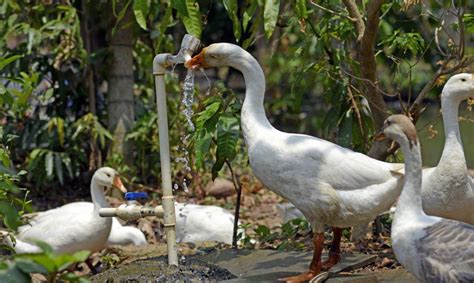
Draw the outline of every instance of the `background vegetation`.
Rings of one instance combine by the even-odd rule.
[[[440,90],[447,78],[456,72],[472,71],[474,22],[473,1],[420,1],[346,0],[342,1],[228,0],[112,0],[108,1],[68,0],[4,0],[0,5],[0,84],[0,215],[5,228],[15,229],[23,212],[35,207],[48,207],[72,199],[87,198],[89,180],[94,170],[105,164],[115,167],[134,183],[157,187],[160,183],[159,152],[151,60],[158,53],[176,53],[186,32],[201,39],[204,45],[224,41],[238,44],[251,52],[264,67],[267,80],[266,109],[272,123],[279,129],[315,135],[383,160],[395,152],[391,144],[372,142],[372,136],[389,114],[403,112],[417,120],[427,143],[444,144],[438,114]],[[239,74],[233,70],[208,71],[209,77],[213,84],[210,97],[202,92],[196,94],[194,106],[196,130],[185,145],[181,138],[189,133],[182,112],[180,83],[185,71],[178,65],[167,78],[172,152],[174,158],[184,156],[183,146],[189,153],[191,172],[178,162],[173,164],[173,176],[181,188],[183,183],[191,188],[189,195],[199,195],[199,188],[231,161],[237,174],[248,171],[245,148],[240,137],[239,112],[244,85]],[[474,164],[471,108],[462,104],[462,129],[470,167]],[[200,74],[196,74],[198,89],[207,89],[209,82]],[[435,165],[439,155],[424,149],[425,159]]]

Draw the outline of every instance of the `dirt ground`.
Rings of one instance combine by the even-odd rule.
[[[240,216],[240,222],[247,225],[246,233],[251,238],[255,237],[256,241],[246,248],[262,248],[271,249],[282,248],[304,250],[312,250],[311,231],[299,231],[293,235],[291,241],[292,245],[281,245],[285,240],[281,239],[282,231],[281,227],[282,223],[275,204],[284,202],[283,198],[268,190],[252,177],[245,176],[240,178],[243,189]],[[93,261],[97,271],[102,272],[110,277],[114,277],[114,269],[123,269],[137,261],[147,258],[154,258],[157,265],[163,263],[163,257],[166,253],[166,242],[161,220],[156,217],[147,217],[125,224],[137,226],[144,232],[150,245],[144,248],[131,246],[108,249],[93,255]],[[342,252],[347,253],[360,252],[378,255],[375,263],[368,266],[351,271],[350,273],[361,273],[385,269],[395,269],[402,268],[397,262],[390,248],[390,239],[385,231],[376,237],[369,233],[364,241],[357,243],[349,242],[349,233],[345,233],[342,242]],[[175,191],[177,202],[214,205],[223,207],[232,212],[235,208],[236,196],[235,192],[229,190],[222,195],[212,196],[201,187],[194,189],[187,193],[182,190]],[[210,274],[223,277],[215,277],[223,279],[227,276],[225,270],[220,270],[216,267],[209,266],[204,263],[183,261],[183,269],[173,270],[177,274],[196,275],[195,279],[202,278],[209,278]],[[228,249],[232,247],[226,245],[213,243],[204,243],[199,245],[189,244],[178,244],[180,255],[191,255],[209,252],[215,249]],[[131,189],[135,191],[146,191],[153,197],[144,204],[148,205],[158,205],[161,194],[155,188],[139,186]],[[260,224],[269,227],[271,232],[281,237],[260,239],[255,234],[255,230]],[[124,202],[120,196],[109,196],[110,205],[117,206]],[[331,242],[332,236],[328,229],[325,244],[327,253]],[[76,272],[80,274],[91,274],[87,266],[83,265]],[[52,201],[43,199],[44,203],[51,205]],[[97,280],[104,281],[99,275]]]

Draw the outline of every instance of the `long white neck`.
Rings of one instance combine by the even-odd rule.
[[[423,215],[421,191],[422,181],[422,163],[419,142],[417,139],[417,144],[412,144],[411,149],[407,138],[402,141],[399,141],[405,160],[405,173],[403,189],[397,204],[396,215],[398,217],[402,216],[407,217]]]
[[[458,116],[459,102],[453,100],[446,96],[442,95],[441,100],[442,113],[443,117],[445,134],[445,144],[440,162],[440,163],[449,161],[455,154],[456,158],[464,157],[464,155],[460,133],[459,127]],[[464,160],[466,158],[461,158]]]
[[[237,54],[230,63],[229,65],[240,71],[243,75],[246,86],[246,92],[241,114],[243,133],[248,146],[251,146],[251,141],[260,133],[265,130],[270,130],[274,129],[266,117],[264,107],[265,83],[265,79],[263,71],[256,59],[254,57],[244,50],[239,48]]]
[[[104,194],[105,188],[100,187],[96,180],[93,178],[91,182],[91,195],[92,201],[94,205],[94,210],[99,210],[100,208],[109,207],[109,205],[106,199]]]

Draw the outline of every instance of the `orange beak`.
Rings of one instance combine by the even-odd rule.
[[[205,49],[203,49],[200,53],[193,57],[188,61],[185,63],[185,67],[189,69],[193,69],[206,68],[207,66],[206,62],[203,55],[205,51]]]
[[[380,132],[373,138],[377,141],[382,141],[386,139],[386,137],[384,133],[383,132],[383,131]]]
[[[113,187],[120,190],[121,192],[126,193],[127,191],[127,190],[123,184],[119,176],[117,174],[114,178],[113,183]]]

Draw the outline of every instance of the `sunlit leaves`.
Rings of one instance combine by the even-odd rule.
[[[399,30],[396,30],[390,37],[380,43],[379,45],[388,45],[390,49],[397,50],[401,51],[404,56],[408,50],[411,52],[414,57],[424,49],[424,40],[419,33],[403,33]]]
[[[223,0],[223,2],[224,6],[228,13],[233,23],[233,27],[234,35],[235,38],[238,42],[240,40],[242,31],[241,30],[241,24],[237,14],[238,12],[237,0]]]
[[[308,14],[307,8],[306,5],[307,5],[306,2],[308,1],[304,0],[297,0],[296,3],[296,8],[297,14],[300,19],[304,19],[307,18]]]
[[[195,156],[195,164],[197,168],[202,168],[205,166],[204,161],[214,154],[215,161],[212,167],[212,175],[215,179],[218,173],[223,167],[226,161],[231,162],[236,156],[240,134],[240,120],[239,115],[241,107],[240,102],[232,95],[226,99],[216,96],[210,97],[204,101],[204,109],[197,114],[196,123],[196,130],[193,136],[193,145]]]
[[[172,0],[171,3],[174,9],[176,9],[188,33],[198,38],[202,37],[201,36],[202,30],[202,25],[201,14],[199,10],[199,6],[197,1],[193,0]]]
[[[280,2],[279,0],[265,0],[263,16],[264,20],[264,28],[265,34],[267,39],[269,39],[273,33],[278,19]]]
[[[91,113],[88,113],[77,120],[74,124],[75,129],[74,133],[71,138],[74,139],[78,138],[80,136],[85,136],[89,138],[93,138],[96,141],[98,141],[101,147],[105,147],[107,140],[112,140],[113,138],[112,134],[98,121],[98,118]]]
[[[136,21],[142,29],[146,30],[147,29],[146,18],[147,15],[149,10],[149,5],[148,0],[134,0],[133,6],[133,10],[135,17]]]
[[[474,14],[469,13],[465,13],[467,14],[464,14],[463,19],[466,30],[467,31],[470,33],[473,33],[474,31]]]

